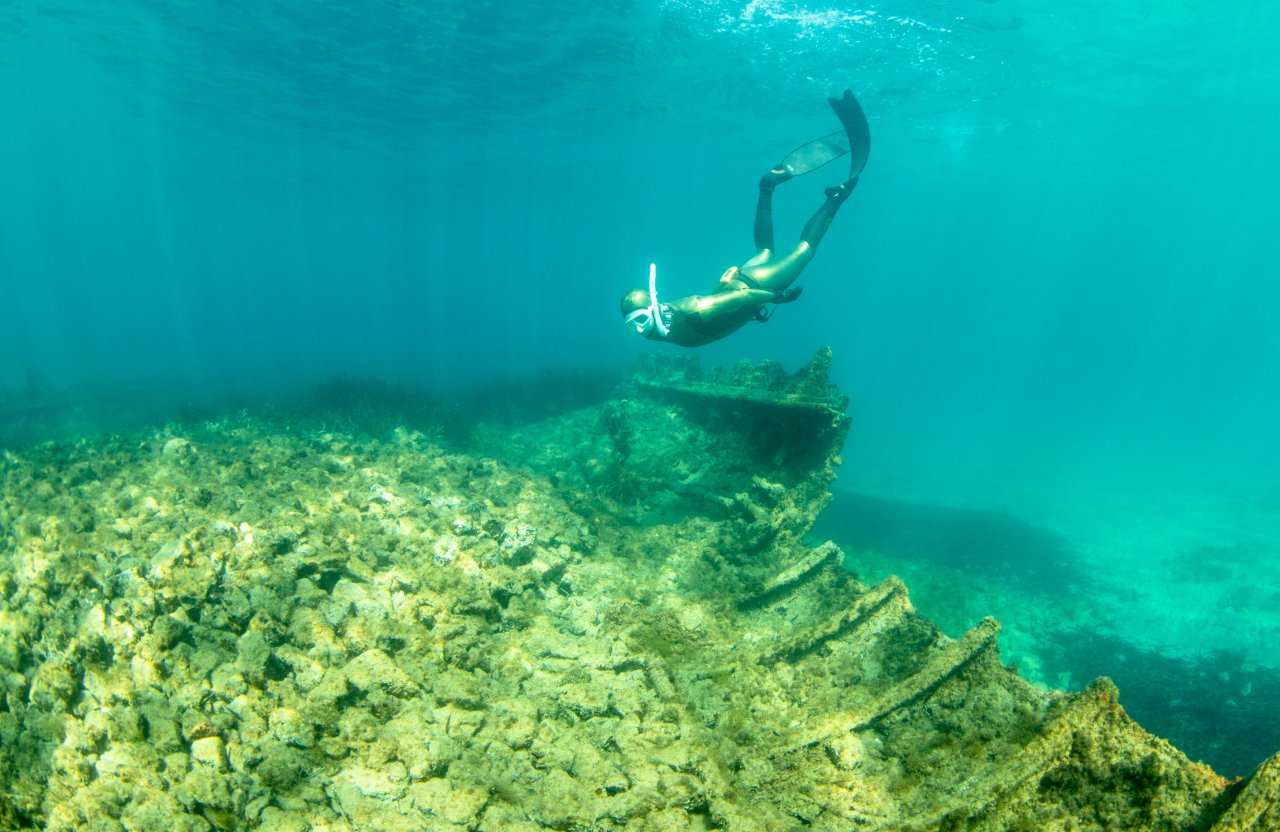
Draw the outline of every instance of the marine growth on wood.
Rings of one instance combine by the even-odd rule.
[[[829,384],[826,350],[795,375],[769,363],[702,374],[695,364],[654,361],[606,395],[521,412],[519,406],[368,423],[339,408],[230,415],[115,436],[0,453],[0,828],[64,830],[589,830],[783,832],[787,830],[1232,830],[1280,828],[1280,760],[1272,758],[1247,780],[1229,783],[1129,720],[1105,678],[1075,695],[1035,688],[999,662],[998,623],[988,618],[954,640],[917,614],[898,579],[867,587],[845,569],[839,547],[805,537],[825,504],[849,425],[845,398]]]

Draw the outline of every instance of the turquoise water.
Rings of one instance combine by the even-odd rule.
[[[803,278],[805,298],[702,353],[711,364],[772,357],[795,367],[823,343],[836,348],[835,380],[852,396],[853,429],[839,486],[863,501],[1009,516],[1059,540],[1067,563],[1048,592],[1006,579],[1029,554],[982,559],[974,546],[925,552],[832,517],[847,546],[887,570],[943,563],[973,578],[964,606],[919,599],[938,618],[992,610],[1006,620],[1005,647],[1053,684],[1081,684],[1035,637],[1073,627],[1178,661],[1235,650],[1253,668],[1280,668],[1280,392],[1274,371],[1280,356],[1280,251],[1271,240],[1280,210],[1279,6],[1226,9],[1205,0],[1125,7],[1100,1],[892,2],[862,5],[785,2],[311,3],[8,0],[0,15],[0,391],[11,410],[48,397],[220,402],[348,375],[440,389],[626,363],[657,348],[622,331],[616,301],[655,261],[668,296],[708,290],[725,267],[748,258],[756,178],[790,147],[836,127],[823,99],[853,87],[870,118],[874,145],[866,174]],[[795,233],[829,182],[820,174],[785,185],[775,200],[781,239]],[[1212,717],[1238,726],[1243,708],[1224,706]]]

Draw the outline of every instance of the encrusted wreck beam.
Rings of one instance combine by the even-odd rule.
[[[932,654],[926,665],[916,673],[890,687],[871,701],[854,709],[831,714],[800,730],[795,737],[776,753],[789,753],[824,741],[837,735],[855,732],[872,726],[893,713],[927,697],[946,681],[959,673],[982,653],[993,647],[1000,628],[999,622],[989,616],[962,637]]]
[[[1047,775],[1068,763],[1072,754],[1087,753],[1101,735],[1116,731],[1134,731],[1151,741],[1156,741],[1131,724],[1112,719],[1119,711],[1116,688],[1109,680],[1100,679],[1066,704],[1042,729],[1038,735],[1014,755],[983,766],[927,811],[903,819],[903,829],[921,829],[936,828],[937,819],[960,810],[970,814],[997,814],[1002,806],[1017,806],[1028,799]]]
[[[906,588],[898,578],[890,577],[875,588],[858,597],[851,606],[834,614],[824,622],[807,628],[805,632],[775,647],[760,657],[759,662],[768,665],[784,660],[793,662],[813,652],[829,641],[857,629],[859,637],[866,638],[882,629],[881,622],[883,618],[901,614],[911,609]]]
[[[844,416],[839,402],[831,399],[802,394],[786,393],[737,387],[724,384],[697,382],[671,383],[637,377],[636,384],[648,390],[669,392],[721,403],[739,403],[766,408],[793,411],[798,414],[817,413],[835,418]]]
[[[1280,753],[1265,761],[1243,785],[1229,807],[1211,828],[1209,832],[1260,832],[1264,830],[1280,830]]]
[[[831,541],[827,541],[786,569],[765,581],[757,593],[739,603],[739,610],[749,610],[766,605],[792,591],[824,567],[834,565],[837,569],[843,564],[844,556],[843,551]]]

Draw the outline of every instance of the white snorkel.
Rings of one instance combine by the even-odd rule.
[[[649,273],[649,291],[650,305],[648,309],[652,323],[662,337],[667,337],[669,330],[663,319],[661,306],[657,298],[656,287],[656,263],[651,263]]]

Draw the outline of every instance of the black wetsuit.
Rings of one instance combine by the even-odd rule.
[[[700,346],[727,336],[753,320],[761,320],[761,310],[769,304],[781,301],[783,292],[793,284],[810,260],[838,210],[853,189],[856,179],[828,190],[828,197],[807,223],[797,246],[782,257],[775,254],[771,201],[775,181],[768,173],[761,181],[754,226],[754,236],[758,253],[744,265],[726,270],[714,294],[689,296],[664,305],[670,312],[667,336],[662,336],[655,328],[646,333],[647,337],[689,347]]]

